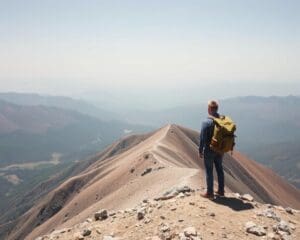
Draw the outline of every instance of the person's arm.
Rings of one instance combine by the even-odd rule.
[[[204,122],[202,124],[200,135],[199,153],[201,157],[202,157],[205,144],[207,140],[207,124],[208,123]]]

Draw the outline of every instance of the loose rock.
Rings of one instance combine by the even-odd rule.
[[[160,227],[160,231],[162,232],[166,232],[170,231],[170,228],[168,224],[162,223]]]
[[[253,222],[250,221],[245,224],[245,227],[247,232],[258,236],[262,236],[266,235],[266,231],[265,230],[262,226],[258,226]]]
[[[291,229],[289,225],[286,221],[281,220],[278,224],[273,227],[273,230],[276,232],[282,231],[285,232],[290,235],[291,233]]]
[[[152,168],[146,168],[142,174],[140,175],[143,176],[151,172],[152,170]]]
[[[294,212],[292,208],[288,207],[284,209],[286,210],[285,211],[290,214],[294,214]]]
[[[182,186],[184,187],[180,187],[176,188],[176,191],[179,193],[185,193],[190,192],[193,190],[191,188],[187,186]]]
[[[137,218],[138,220],[142,220],[144,218],[145,214],[145,210],[143,209],[139,209],[141,210],[138,210],[137,214]]]
[[[106,209],[102,209],[104,210],[99,211],[94,214],[94,217],[96,221],[99,220],[104,220],[108,218],[108,213]]]
[[[257,216],[263,216],[274,219],[274,220],[279,221],[281,220],[273,210],[269,208],[266,209],[262,211],[257,213]]]
[[[183,232],[184,232],[184,234],[186,237],[197,236],[197,232],[195,228],[193,227],[187,227],[189,228],[185,228]]]
[[[81,233],[81,235],[85,237],[85,236],[89,236],[90,235],[92,231],[89,229],[84,229]]]
[[[245,194],[241,196],[241,199],[252,202],[254,199],[250,194]]]

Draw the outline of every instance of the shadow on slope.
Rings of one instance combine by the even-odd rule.
[[[230,197],[217,197],[212,201],[218,204],[223,205],[229,207],[233,210],[236,211],[240,211],[252,209],[254,208],[252,204],[250,203],[245,203],[241,200],[236,198]]]

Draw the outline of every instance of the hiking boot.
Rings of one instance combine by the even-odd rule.
[[[210,199],[211,200],[215,199],[214,198],[214,194],[209,193],[205,192],[207,193],[201,193],[200,196],[206,198]]]
[[[216,195],[220,197],[225,197],[225,195],[224,191],[218,191],[214,193],[216,194]]]

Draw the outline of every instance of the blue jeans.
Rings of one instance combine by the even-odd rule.
[[[214,181],[213,174],[213,165],[215,165],[216,173],[217,171],[218,181],[218,191],[221,193],[225,192],[224,191],[224,173],[222,163],[223,159],[223,155],[221,155],[217,153],[210,151],[206,151],[208,152],[204,152],[204,161],[206,173],[207,193],[209,194],[213,194],[213,179]]]

